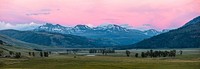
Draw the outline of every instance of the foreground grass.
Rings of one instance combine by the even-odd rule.
[[[0,64],[0,69],[200,69],[200,63],[199,54],[195,54],[197,55],[189,55],[177,56],[177,58],[143,58],[125,57],[121,57],[103,56],[95,56],[91,57],[83,56],[78,56],[77,58],[73,58],[73,56],[57,56],[46,58],[40,58],[22,59],[3,59],[0,61],[5,62],[7,62],[1,65]]]

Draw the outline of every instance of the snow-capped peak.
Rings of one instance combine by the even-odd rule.
[[[163,28],[162,33],[169,32],[171,30],[169,29],[164,29]]]
[[[106,25],[102,25],[97,27],[105,28],[105,29],[118,27],[118,26],[113,24],[110,24]]]
[[[85,25],[77,25],[73,28],[83,30],[91,29],[89,26]]]
[[[148,31],[155,32],[153,33],[160,32],[154,29],[150,29],[146,31]]]
[[[43,25],[38,27],[39,28],[34,29],[34,31],[42,31],[53,32],[57,33],[70,34],[84,33],[87,32],[102,32],[117,33],[123,33],[132,32],[135,30],[133,29],[128,29],[119,25],[113,24],[106,24],[102,25],[92,28],[86,25],[77,25],[73,27],[67,27],[57,24],[56,24],[47,23]],[[154,29],[148,29],[150,30],[142,31],[144,32],[140,31],[144,34],[150,36],[154,36],[160,34],[164,32],[166,32],[169,30],[158,31]]]
[[[101,30],[114,31],[127,31],[127,29],[115,24],[109,24],[105,25],[106,24],[98,26],[94,29],[97,30]]]
[[[133,29],[133,27],[128,24],[121,24],[118,26],[124,27],[122,28]]]
[[[161,32],[154,29],[150,29],[145,31],[144,32],[145,35],[154,36],[160,34]]]
[[[60,27],[65,27],[58,24],[55,24],[55,25],[51,23],[47,23],[41,26],[42,27],[55,27],[53,28]]]
[[[47,23],[43,25],[38,27],[39,28],[33,29],[36,31],[46,31],[50,32],[63,33],[72,33],[70,31],[66,31],[71,29],[71,27],[65,27],[58,24],[54,24],[56,25],[49,23]]]

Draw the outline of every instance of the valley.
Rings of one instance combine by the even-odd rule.
[[[0,69],[200,69],[200,7],[200,0],[0,0]]]
[[[76,56],[78,57],[74,58],[74,54],[62,55],[56,54],[55,52],[52,54],[47,58],[33,57],[29,57],[17,59],[11,58],[0,58],[0,68],[3,69],[8,69],[13,68],[24,69],[63,69],[67,68],[74,69],[103,69],[101,68],[108,69],[128,69],[132,68],[141,69],[183,69],[199,69],[200,62],[199,58],[200,60],[199,48],[197,49],[176,49],[177,51],[181,50],[183,51],[183,55],[179,55],[177,52],[177,56],[174,58],[169,57],[155,58],[149,58],[151,57],[146,58],[142,58],[139,56],[138,58],[134,57],[134,54],[137,53],[143,52],[148,50],[150,49],[141,49],[135,50],[137,49],[129,50],[131,51],[131,55],[130,57],[126,57],[125,52],[125,50],[117,50],[116,53],[110,54],[106,55],[108,56],[102,55],[101,56],[101,53],[92,54],[96,56],[90,56],[79,54],[77,52]],[[171,50],[169,49],[152,49],[155,50]]]

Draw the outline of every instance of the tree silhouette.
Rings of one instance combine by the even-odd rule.
[[[139,54],[137,52],[135,55],[136,59],[137,58]]]
[[[32,56],[35,56],[35,54],[36,53],[32,52]]]
[[[21,58],[21,53],[20,52],[16,52],[15,57],[16,58]]]
[[[9,51],[9,52],[10,55],[14,55],[14,52],[13,51]]]
[[[44,57],[48,57],[49,56],[48,52],[44,52]]]
[[[126,54],[128,58],[130,55],[130,51],[126,50]]]
[[[150,56],[152,59],[153,55],[153,50],[150,50]]]
[[[40,56],[43,57],[43,52],[40,52]]]
[[[142,59],[143,58],[145,57],[145,53],[143,51],[141,54]]]
[[[182,49],[181,51],[180,49],[180,55],[184,54],[183,53]]]
[[[28,56],[31,56],[31,52],[27,53],[30,55]]]

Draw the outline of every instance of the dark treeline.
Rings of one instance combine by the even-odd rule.
[[[49,54],[51,54],[51,52],[41,52],[43,51],[39,52],[26,52],[25,54],[25,52],[22,54],[21,52],[8,51],[8,53],[6,54],[7,53],[2,50],[0,50],[0,57],[5,58],[21,58],[22,56],[23,55],[24,55],[23,57],[28,57],[29,56],[36,57],[39,55],[41,57],[49,57]],[[28,56],[26,56],[26,54],[28,54]]]
[[[49,54],[51,54],[51,52],[41,52],[43,51],[40,52],[39,53],[39,56],[42,57],[49,57]],[[36,55],[36,53],[38,53],[38,52],[33,52],[28,52],[29,56],[31,56],[35,57]]]
[[[0,51],[0,57],[4,57],[9,58],[11,57],[16,58],[21,58],[22,54],[21,56],[21,52],[19,52],[9,51],[8,55],[2,54],[5,52],[1,50]]]
[[[156,57],[176,57],[176,50],[164,51],[156,51],[150,50],[146,52],[141,52],[141,54],[140,54],[142,58],[151,57],[151,58]],[[131,56],[130,55],[130,51],[127,50],[126,53],[127,57]],[[137,53],[136,52],[135,57],[139,57],[139,53]],[[184,54],[182,53],[184,52],[180,50],[180,55]]]
[[[147,57],[175,57],[176,55],[176,50],[166,51],[157,51],[149,50],[151,51],[143,52],[141,53],[141,57],[144,57],[142,58]]]
[[[101,49],[99,50],[95,49],[91,49],[90,48],[89,53],[102,53],[103,55],[107,55],[109,53],[115,53],[115,50],[109,49]]]
[[[21,52],[16,52],[15,54],[15,58],[21,58]]]
[[[152,57],[150,58],[161,57],[176,57],[177,53],[176,55],[177,51],[175,50],[165,51],[147,50],[149,51],[139,53],[135,53],[134,56],[137,57],[141,56],[143,58]],[[5,52],[1,50],[0,51],[0,57],[8,57],[21,58],[22,56],[21,52],[17,52],[11,51],[8,52],[8,56],[7,54],[2,54]],[[37,56],[42,57],[50,57],[48,56],[52,53],[50,52],[44,51],[41,51],[37,52],[27,52],[26,54],[28,54],[30,56],[35,57],[39,57]],[[103,55],[107,55],[109,53],[115,53],[115,50],[109,49],[91,49],[90,48],[89,53],[102,53]],[[127,57],[130,57],[131,53],[130,51],[126,50],[125,53]],[[182,56],[183,52],[181,49],[179,52],[180,56],[181,54]],[[23,53],[24,54],[25,56],[25,53]],[[74,54],[76,54],[75,52]]]

